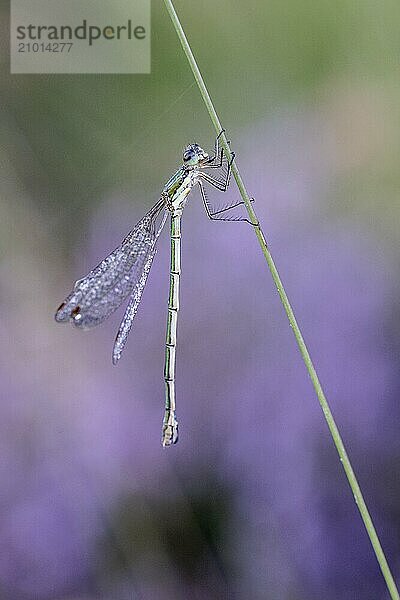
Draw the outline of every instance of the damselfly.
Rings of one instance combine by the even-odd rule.
[[[208,184],[225,193],[229,185],[234,152],[229,162],[218,142],[223,130],[215,139],[214,153],[211,157],[196,143],[188,145],[183,152],[183,163],[165,185],[158,201],[130,232],[119,246],[82,279],[76,281],[72,291],[57,310],[55,317],[57,322],[71,322],[78,328],[86,329],[98,325],[111,315],[129,296],[129,302],[119,328],[113,348],[113,364],[117,363],[120,358],[135,317],[156,251],[156,243],[169,214],[170,218],[171,256],[170,261],[170,282],[166,336],[164,373],[165,387],[165,409],[162,433],[162,445],[168,446],[178,441],[178,422],[176,417],[175,388],[175,373],[178,311],[179,307],[179,290],[181,270],[181,217],[189,195],[195,185],[199,186],[206,214],[211,220],[248,220],[221,216],[226,211],[238,206],[242,201],[213,212],[203,184]]]

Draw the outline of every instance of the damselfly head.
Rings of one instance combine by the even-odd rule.
[[[193,166],[200,166],[206,163],[209,159],[208,153],[203,150],[197,143],[194,143],[189,145],[184,149],[183,156],[184,165]]]

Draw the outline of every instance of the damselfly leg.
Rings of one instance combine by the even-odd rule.
[[[223,147],[219,147],[219,140],[222,135],[225,131],[223,128],[218,135],[215,140],[214,149],[214,155],[208,159],[207,168],[221,168],[224,155]]]
[[[224,130],[222,130],[215,140],[215,153],[211,160],[215,161],[211,165],[207,164],[204,168],[219,168],[221,171],[221,177],[213,176],[203,171],[200,172],[198,182],[200,189],[204,207],[207,215],[210,220],[229,221],[233,221],[250,222],[247,218],[239,216],[225,216],[225,213],[235,208],[244,204],[242,200],[226,206],[217,210],[212,209],[204,184],[205,181],[220,192],[227,192],[230,182],[232,164],[235,157],[235,153],[231,151],[231,159],[228,161],[223,152],[222,148],[219,149],[219,145],[218,141]],[[219,153],[220,161],[216,163],[215,159]]]

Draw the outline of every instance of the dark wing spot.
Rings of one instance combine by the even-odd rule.
[[[78,306],[74,308],[71,312],[71,317],[76,317],[79,313],[80,315],[81,308]]]

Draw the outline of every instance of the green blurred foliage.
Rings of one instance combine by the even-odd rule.
[[[364,211],[367,219],[373,221],[378,207],[383,229],[392,227],[394,210],[397,216],[399,113],[400,4],[394,0],[377,3],[371,0],[305,1],[254,1],[246,3],[236,0],[189,2],[177,0],[176,7],[223,122],[235,143],[242,129],[290,106],[295,111],[305,108],[326,110],[328,120],[347,107],[339,104],[346,94],[356,102],[350,109],[357,114],[372,93],[372,105],[364,117],[367,128],[374,119],[378,130],[382,119],[386,137],[369,155],[367,161],[341,174],[326,201],[337,211]],[[163,3],[152,0],[152,75],[33,75],[10,75],[4,62],[1,89],[5,119],[9,126],[3,141],[14,161],[14,166],[33,198],[55,217],[57,229],[70,241],[84,229],[93,204],[98,202],[113,188],[132,190],[133,202],[138,202],[137,193],[144,195],[143,204],[148,206],[167,176],[175,167],[181,147],[191,139],[210,144],[214,133]],[[1,15],[8,18],[8,5],[3,4]],[[21,147],[15,131],[27,142]],[[378,89],[379,95],[374,106],[374,94]]]
[[[232,525],[233,491],[224,483],[213,478],[209,469],[201,469],[196,472],[196,479],[186,475],[180,479],[182,486],[182,492],[173,497],[167,495],[161,498],[139,494],[126,495],[116,503],[105,527],[105,534],[98,543],[97,553],[101,558],[99,564],[99,572],[105,580],[118,580],[125,572],[140,573],[145,577],[154,578],[154,571],[146,572],[146,563],[156,565],[158,579],[166,586],[171,577],[175,577],[183,584],[188,586],[194,582],[201,583],[217,573],[227,587],[226,571],[232,576],[234,572],[234,566],[230,560],[229,543],[226,533]],[[222,591],[217,589],[209,597],[222,598]]]

